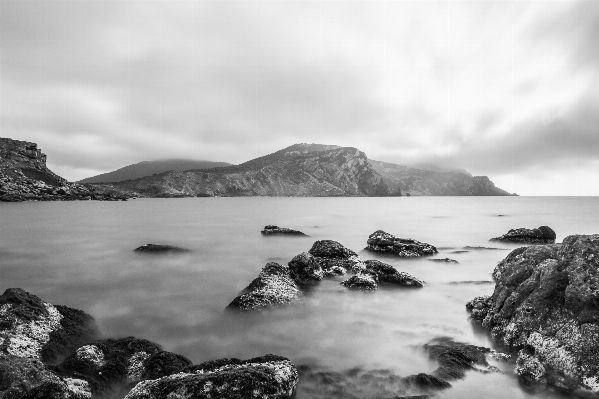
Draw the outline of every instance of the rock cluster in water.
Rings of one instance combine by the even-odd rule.
[[[540,226],[539,228],[531,229],[521,228],[515,229],[511,229],[505,234],[499,237],[490,239],[490,241],[494,241],[516,243],[543,244],[554,244],[556,237],[554,230],[547,226]]]
[[[513,251],[496,266],[493,275],[496,285],[493,295],[474,298],[467,305],[473,319],[491,332],[492,337],[519,351],[516,372],[525,381],[531,383],[550,382],[555,385],[571,389],[579,389],[599,393],[599,235],[573,235],[565,238],[562,244],[539,245],[519,248]]]
[[[266,235],[292,235],[305,236],[307,235],[300,231],[287,228],[275,226],[276,225],[268,225],[264,227],[264,228],[261,232],[261,234]]]
[[[98,340],[98,332],[92,317],[81,311],[63,306],[50,304],[21,289],[8,289],[0,297],[0,397],[14,399],[86,399],[100,397],[126,397],[130,399],[195,398],[219,397],[224,398],[288,398],[293,395],[298,380],[296,368],[286,358],[270,355],[244,361],[237,359],[223,359],[206,362],[194,366],[190,360],[181,355],[165,351],[157,344],[147,340],[132,337]]]
[[[368,237],[366,250],[386,253],[398,256],[399,257],[411,258],[432,255],[438,253],[437,249],[433,246],[429,244],[420,242],[416,240],[412,239],[399,238],[382,230],[377,230]]]

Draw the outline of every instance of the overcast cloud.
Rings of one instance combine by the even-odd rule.
[[[499,187],[524,194],[599,195],[599,1],[394,1],[390,2],[342,1],[264,2],[244,1],[0,1],[0,136],[36,142],[48,156],[51,169],[73,181],[140,161],[164,158],[189,158],[239,163],[301,141],[357,147],[373,158],[401,164],[423,162],[466,168],[475,174],[488,175]]]

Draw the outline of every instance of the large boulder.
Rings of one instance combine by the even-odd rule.
[[[424,282],[414,277],[407,273],[398,271],[396,268],[391,265],[375,260],[368,260],[364,262],[366,270],[375,274],[378,278],[379,283],[384,284],[413,287],[423,287]]]
[[[493,295],[489,297],[477,297],[466,305],[472,311],[471,318],[481,323],[483,327],[491,331],[492,337],[513,348],[520,349],[517,371],[526,381],[556,378],[563,385],[599,392],[599,235],[572,235],[564,239],[563,244],[542,245],[519,248],[513,251],[497,265],[493,274],[496,284]],[[545,376],[545,370],[555,370],[555,375]]]
[[[364,268],[364,262],[355,252],[345,247],[338,242],[331,240],[319,240],[314,243],[308,253],[313,256],[320,265],[326,275],[342,274],[348,272],[352,272],[356,273]]]
[[[289,268],[273,262],[270,262],[265,265],[258,277],[251,282],[228,306],[229,309],[238,309],[244,311],[261,309],[292,304],[298,302],[301,298],[301,292],[295,281],[291,277]]]
[[[320,263],[316,258],[307,252],[296,255],[288,264],[291,277],[299,284],[308,284],[322,280],[325,274]]]
[[[305,236],[307,235],[300,231],[287,228],[280,227],[273,225],[268,225],[263,228],[265,229],[261,231],[262,236],[263,235],[290,235]]]
[[[437,249],[433,246],[429,244],[420,242],[413,239],[399,238],[392,235],[381,230],[377,230],[368,237],[366,250],[381,252],[407,258],[420,257],[438,253]]]
[[[298,372],[288,359],[273,355],[264,356],[243,361],[238,359],[222,359],[215,361],[211,361],[190,367],[177,374],[157,379],[144,381],[136,385],[127,395],[125,399],[153,399],[174,398],[181,399],[226,398],[286,399],[293,397],[298,381]]]
[[[490,241],[508,242],[515,243],[544,244],[551,244],[555,243],[556,235],[554,231],[549,226],[540,226],[539,228],[529,229],[525,228],[511,229],[505,234],[499,237],[490,239]]]
[[[33,359],[38,359],[48,363],[53,363],[67,355],[71,351],[79,346],[96,338],[98,331],[94,319],[82,311],[59,305],[55,306],[42,300],[38,297],[19,288],[9,288],[0,297],[0,353]]]

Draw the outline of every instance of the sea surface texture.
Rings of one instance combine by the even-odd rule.
[[[504,350],[491,341],[488,334],[470,322],[464,304],[478,295],[492,294],[494,286],[491,275],[496,264],[519,245],[487,241],[514,228],[547,225],[555,230],[558,242],[570,234],[599,234],[599,197],[443,197],[355,198],[247,198],[138,199],[125,202],[104,202],[92,201],[0,204],[0,290],[18,286],[50,302],[81,309],[95,317],[105,337],[135,336],[155,341],[166,349],[186,356],[196,363],[223,357],[250,358],[270,353],[288,357],[293,363],[313,372],[322,371],[321,378],[300,379],[297,398],[327,397],[319,394],[337,376],[382,376],[373,384],[345,382],[346,393],[337,395],[365,397],[393,388],[393,377],[432,372],[437,366],[422,349],[422,345],[437,337],[449,337],[457,341]],[[427,283],[422,289],[383,287],[374,292],[352,292],[341,286],[342,276],[323,280],[308,291],[301,305],[282,307],[263,312],[236,313],[224,309],[255,277],[267,262],[286,264],[296,255],[310,249],[315,240],[333,239],[358,253],[364,259],[378,259]],[[558,392],[523,389],[513,374],[514,359],[496,364],[503,373],[469,372],[464,380],[452,382],[453,388],[438,392],[438,398],[567,398]],[[407,260],[364,251],[369,234],[381,229],[398,237],[415,239],[436,246],[440,253],[432,257]],[[191,251],[161,255],[132,252],[136,248],[147,243],[174,245]],[[310,236],[264,236],[260,232],[268,224],[302,231]],[[460,263],[428,261],[434,258],[451,258]],[[501,248],[497,249],[463,249],[468,246]]]

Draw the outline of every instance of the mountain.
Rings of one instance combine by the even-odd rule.
[[[388,195],[388,187],[378,173],[373,169],[364,153],[352,147],[343,148],[335,146],[306,145],[298,144],[266,156],[254,159],[239,165],[200,170],[170,171],[129,181],[124,181],[112,184],[122,189],[139,192],[147,196],[180,196],[184,195],[203,196],[379,196]]]
[[[400,193],[412,195],[443,196],[499,196],[510,195],[507,191],[500,189],[486,176],[473,176],[462,169],[447,170],[437,167],[426,170],[408,167],[380,161],[368,160],[372,166],[381,176],[389,188],[391,193]]]
[[[76,183],[72,183],[48,169],[46,165],[46,155],[42,153],[35,143],[15,140],[8,138],[0,138],[0,202],[72,200],[82,199],[91,200],[123,200],[140,195],[135,193],[121,191],[112,187],[99,186],[88,186]]]
[[[101,174],[78,181],[78,183],[94,183],[117,182],[126,180],[135,179],[158,173],[162,173],[169,170],[180,171],[196,169],[208,169],[218,167],[230,166],[232,164],[224,162],[199,161],[183,159],[165,159],[167,160],[145,161],[123,167],[114,171]]]

